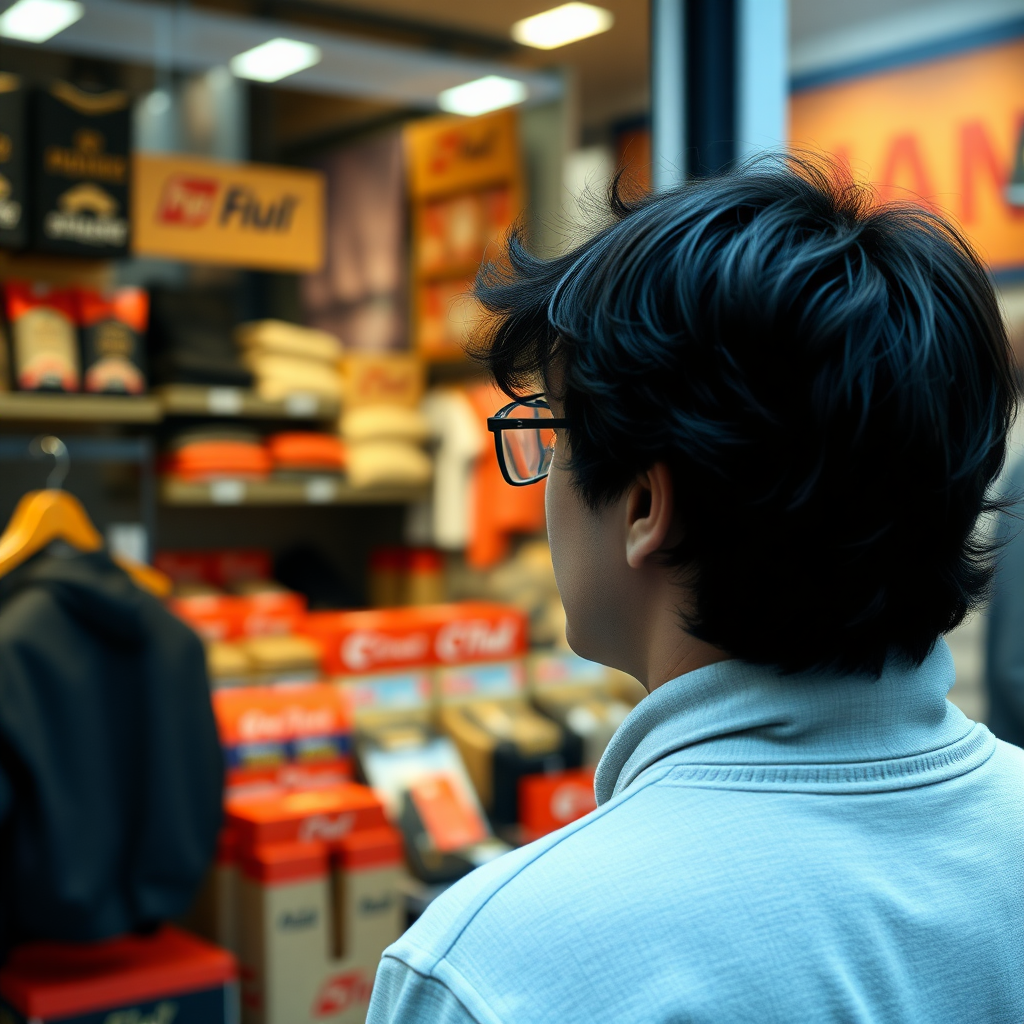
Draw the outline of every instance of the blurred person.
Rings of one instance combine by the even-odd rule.
[[[808,159],[777,157],[631,203],[612,193],[613,224],[565,256],[537,260],[513,234],[504,260],[483,270],[475,290],[496,321],[483,355],[510,403],[491,421],[503,470],[513,484],[547,478],[547,529],[571,647],[581,655],[636,675],[650,692],[616,732],[596,772],[597,811],[480,869],[443,894],[381,960],[368,1022],[740,1022],[1020,1023],[1024,1014],[1024,753],[968,719],[945,698],[955,678],[944,635],[978,602],[992,574],[991,555],[975,528],[1001,463],[1016,392],[1005,330],[986,271],[957,229],[918,207],[878,204],[837,169]]]

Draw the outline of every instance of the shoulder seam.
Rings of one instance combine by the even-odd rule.
[[[432,972],[426,973],[418,969],[399,956],[386,952],[382,955],[382,959],[391,959],[402,964],[405,968],[425,981],[431,981],[443,987],[452,997],[472,1020],[476,1024],[484,1024],[465,1004],[451,987],[443,980],[434,976]]]

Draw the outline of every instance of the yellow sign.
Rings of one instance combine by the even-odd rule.
[[[410,187],[414,199],[431,198],[517,179],[520,172],[520,159],[518,143],[518,115],[514,109],[507,109],[474,118],[452,117],[438,117],[410,123],[405,130]]]
[[[1005,194],[1014,165],[1015,148],[1024,122],[1024,38],[928,62],[794,93],[791,103],[791,142],[797,147],[824,150],[848,165],[857,179],[875,183],[882,199],[909,199],[934,208],[956,220],[982,256],[997,271],[1024,267],[1024,210],[1009,205]]]
[[[324,243],[324,180],[320,172],[256,164],[236,164],[197,158],[139,154],[134,157],[132,193],[132,251],[139,255],[229,265],[244,268],[300,272],[316,271],[322,266]]]

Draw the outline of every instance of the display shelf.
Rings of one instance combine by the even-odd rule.
[[[0,393],[0,420],[63,422],[134,423],[156,423],[163,418],[163,409],[160,401],[152,395],[135,397],[103,395],[18,392]]]
[[[372,505],[405,504],[421,500],[429,496],[426,488],[392,487],[365,489],[354,488],[343,480],[324,476],[316,476],[306,480],[276,480],[252,481],[225,479],[199,483],[166,476],[160,483],[160,496],[162,504],[176,506],[210,506],[255,505],[272,506],[301,505]]]
[[[340,403],[311,393],[297,393],[281,400],[266,400],[253,392],[233,387],[214,387],[195,385],[174,384],[163,386],[155,390],[166,416],[197,416],[236,417],[258,419],[327,420],[337,417]]]

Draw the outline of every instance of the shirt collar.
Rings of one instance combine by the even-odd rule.
[[[621,792],[644,770],[670,756],[673,764],[730,765],[842,764],[905,757],[939,749],[964,737],[974,725],[945,698],[954,681],[953,660],[945,641],[940,639],[920,667],[888,663],[880,678],[818,674],[784,675],[775,670],[731,659],[689,672],[660,686],[638,704],[615,733],[596,771],[595,788],[599,805]]]

